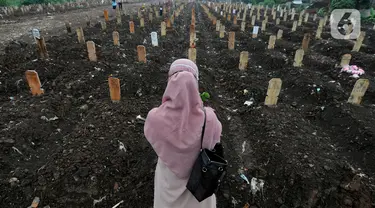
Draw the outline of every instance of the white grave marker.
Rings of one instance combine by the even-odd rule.
[[[40,39],[40,33],[38,29],[33,29],[32,32],[34,39]]]
[[[154,47],[157,46],[158,46],[158,40],[157,33],[155,32],[151,32],[151,36],[152,44]]]

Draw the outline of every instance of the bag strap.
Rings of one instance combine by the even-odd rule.
[[[203,106],[204,118],[204,123],[202,128],[201,139],[201,151],[203,148],[203,140],[205,131],[206,123],[206,111],[204,107]]]

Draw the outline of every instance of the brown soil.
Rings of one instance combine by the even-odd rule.
[[[118,27],[111,20],[107,33],[101,32],[99,24],[84,29],[85,38],[96,43],[98,63],[88,62],[86,47],[78,43],[75,35],[67,34],[46,38],[50,59],[46,61],[37,59],[35,45],[19,41],[11,43],[0,57],[0,112],[2,116],[0,122],[0,207],[28,207],[35,196],[41,197],[40,207],[48,205],[52,207],[93,207],[94,200],[104,199],[94,207],[111,207],[122,200],[120,207],[152,207],[154,170],[156,163],[156,155],[144,137],[142,124],[135,119],[137,115],[146,116],[148,111],[159,104],[166,85],[167,73],[170,64],[178,58],[187,57],[190,9],[185,8],[166,37],[159,37],[159,47],[151,47],[150,31],[160,31],[160,19],[148,24],[144,29],[137,27],[135,34],[128,34],[128,17],[123,15],[123,25]],[[370,84],[361,106],[354,106],[346,103],[355,81],[335,67],[343,53],[350,52],[352,42],[330,39],[312,40],[302,68],[292,68],[295,50],[300,47],[304,31],[291,32],[285,29],[283,39],[277,41],[275,50],[267,50],[268,35],[261,33],[256,40],[251,38],[250,29],[245,32],[236,31],[236,45],[233,51],[227,50],[227,37],[221,40],[201,6],[197,8],[197,61],[201,74],[201,89],[210,92],[212,99],[206,104],[215,108],[224,128],[222,138],[230,165],[228,176],[218,195],[218,208],[242,207],[247,203],[256,207],[353,207],[370,208],[374,206],[375,142],[374,138],[375,96],[374,76],[375,72],[374,42],[366,42],[367,48],[353,54],[352,64],[362,66],[367,73],[361,77],[370,79]],[[263,105],[269,79],[277,77],[282,78],[283,84],[277,107],[269,108]],[[45,92],[44,96],[31,97],[23,72],[31,69],[38,72]],[[109,98],[107,78],[113,75],[121,80],[122,99],[120,103],[112,103]],[[250,181],[254,177],[265,180],[264,191],[252,194],[249,186],[238,175],[241,168]],[[240,51],[248,51],[250,56],[248,69],[243,72],[238,70],[239,55]],[[136,45],[145,44],[147,52],[147,64],[137,63]],[[113,47],[112,34],[116,27],[120,35],[121,47]],[[276,27],[268,26],[267,33],[275,33]],[[243,105],[246,100],[253,100],[254,104],[250,106]],[[126,148],[126,152],[119,150],[120,141]],[[59,117],[52,121],[42,120],[43,116],[47,118]],[[18,181],[11,184],[9,180],[15,177]],[[373,31],[367,31],[369,36],[375,35]],[[244,89],[248,90],[248,95],[243,93]]]

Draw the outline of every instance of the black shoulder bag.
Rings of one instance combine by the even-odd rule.
[[[200,202],[211,196],[217,192],[224,177],[226,173],[226,170],[228,163],[223,157],[223,148],[220,143],[216,144],[214,150],[203,149],[202,145],[203,141],[206,123],[206,113],[204,109],[205,118],[204,119],[204,124],[202,129],[201,140],[201,149],[198,157],[195,162],[188,182],[186,188],[193,194],[196,199]]]

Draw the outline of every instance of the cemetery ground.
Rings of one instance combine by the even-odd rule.
[[[290,30],[292,22],[282,22],[277,26],[271,18],[265,31],[261,31],[257,38],[252,38],[249,21],[245,33],[230,22],[225,22],[226,32],[235,31],[235,49],[228,50],[228,33],[222,39],[202,7],[195,5],[197,64],[200,70],[200,90],[210,93],[211,99],[205,104],[214,108],[223,126],[222,140],[230,166],[225,182],[217,195],[219,208],[240,207],[357,207],[370,208],[374,206],[375,145],[374,141],[375,103],[374,83],[375,67],[375,30],[366,30],[366,37],[359,52],[351,52],[354,42],[347,40],[331,39],[327,26],[323,32],[321,41],[312,37],[301,67],[293,67],[295,51],[300,48],[305,32],[315,32],[318,21],[308,20],[294,32]],[[129,33],[129,16],[122,16],[122,25],[117,25],[115,20],[108,22],[106,32],[102,31],[100,23],[84,29],[85,40],[95,42],[98,62],[89,62],[86,45],[78,42],[76,34],[63,34],[45,39],[49,57],[47,60],[39,59],[35,44],[11,43],[6,47],[4,55],[0,55],[0,114],[0,207],[28,207],[36,196],[40,198],[39,206],[64,207],[111,207],[120,202],[120,207],[152,207],[154,170],[157,160],[156,155],[144,137],[142,122],[135,118],[139,115],[145,117],[150,109],[159,105],[167,82],[167,74],[170,64],[177,58],[188,57],[191,5],[186,5],[164,37],[160,37],[160,18],[149,22],[146,14],[145,27],[141,29],[139,19],[134,14],[135,34]],[[359,106],[346,103],[357,79],[340,72],[340,62],[342,54],[352,53],[351,63],[363,67],[366,73],[360,77],[369,80],[370,84]],[[282,82],[281,90],[276,107],[269,107],[264,105],[268,84],[271,78],[280,78]],[[37,70],[45,94],[39,96],[32,96],[25,78],[26,70]],[[119,77],[121,89],[121,102],[113,103],[109,96],[108,77]],[[280,27],[284,32],[282,39],[276,41],[275,49],[267,49],[269,36],[276,33]],[[238,69],[241,51],[249,51],[248,67],[242,71]],[[138,62],[137,45],[145,45],[147,54],[147,63]],[[239,176],[242,172],[252,184],[264,180],[263,188],[257,190]],[[159,46],[152,48],[150,34],[153,30],[158,32]],[[116,30],[120,35],[120,46],[114,46],[111,33]],[[220,15],[210,10],[219,19]]]

